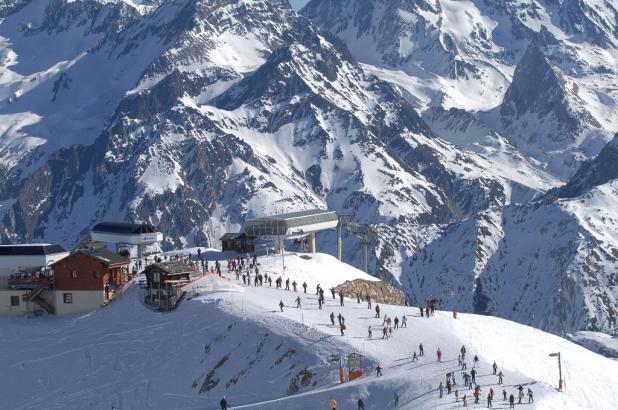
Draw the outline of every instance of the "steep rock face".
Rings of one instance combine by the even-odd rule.
[[[38,238],[72,244],[98,219],[145,220],[158,225],[167,235],[166,247],[213,243],[222,231],[239,228],[247,216],[312,207],[327,207],[355,215],[358,221],[389,224],[403,217],[418,223],[445,223],[507,201],[508,183],[491,175],[487,163],[474,154],[464,152],[436,137],[409,104],[388,85],[365,73],[339,41],[321,33],[308,22],[280,4],[264,1],[186,1],[165,3],[153,11],[139,15],[114,37],[123,54],[137,54],[138,61],[149,61],[155,36],[160,51],[124,93],[106,127],[93,144],[60,149],[22,180],[14,194],[4,193],[10,200],[4,219],[4,237],[14,241]],[[116,49],[108,42],[97,50],[108,50],[111,65],[116,63]],[[49,186],[49,196],[37,191],[36,186]]]
[[[607,183],[618,178],[618,135],[616,135],[612,141],[604,148],[596,158],[585,163],[582,166],[566,185],[549,193],[553,195],[564,198],[573,198],[582,195],[593,187]]]
[[[548,173],[558,180],[567,181],[584,160],[594,157],[618,128],[618,123],[613,115],[618,97],[612,85],[617,74],[618,42],[616,35],[618,8],[615,2],[599,2],[590,0],[546,1],[475,0],[470,2],[377,0],[355,1],[312,0],[301,12],[323,28],[342,38],[357,59],[366,64],[365,69],[394,84],[406,99],[421,111],[461,109],[475,116],[492,132],[500,135],[513,147],[500,153],[516,164],[514,168],[534,166],[539,174]],[[434,112],[426,116],[431,125],[453,143],[461,141],[459,129],[448,129],[449,121],[441,124]],[[492,151],[496,140],[478,127],[466,140],[474,139],[480,151]],[[519,161],[518,156],[526,157],[528,163]]]
[[[618,296],[615,291],[618,265],[618,238],[615,234],[618,222],[612,210],[618,199],[617,183],[613,182],[594,189],[580,199],[508,207],[502,210],[489,211],[446,229],[441,237],[416,253],[407,269],[410,282],[402,281],[413,304],[430,296],[440,298],[458,309],[506,317],[560,334],[585,329],[610,333],[616,326]]]

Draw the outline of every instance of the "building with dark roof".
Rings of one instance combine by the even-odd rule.
[[[308,236],[309,242],[309,252],[315,252],[315,233],[324,230],[337,228],[339,221],[338,214],[334,211],[314,209],[275,215],[272,215],[250,219],[245,222],[245,233],[249,235],[267,239],[276,240],[277,250],[283,250],[283,240],[294,237],[304,236]]]
[[[55,285],[55,306],[57,314],[80,313],[94,310],[109,302],[114,294],[132,278],[129,269],[130,261],[128,257],[120,255],[105,248],[81,249],[74,252],[69,256],[52,265]]]
[[[160,310],[171,310],[175,309],[182,299],[185,293],[181,288],[191,281],[191,275],[195,271],[182,262],[174,261],[164,262],[151,264],[144,269],[147,285],[145,291],[145,302],[156,307]]]
[[[141,257],[150,253],[155,253],[159,251],[159,245],[163,240],[163,234],[156,229],[153,225],[145,223],[102,222],[95,225],[92,230],[90,235],[92,242],[102,242],[116,245],[117,250],[123,249],[127,249],[132,256],[137,257]]]

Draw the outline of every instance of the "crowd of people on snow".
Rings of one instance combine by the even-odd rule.
[[[446,395],[453,394],[456,402],[464,407],[468,406],[469,400],[474,400],[473,404],[480,404],[484,392],[481,385],[477,381],[479,365],[479,358],[476,354],[472,360],[472,368],[468,371],[465,346],[461,346],[458,357],[458,368],[463,384],[461,394],[457,383],[455,371],[447,371],[444,383],[440,382],[437,391],[440,400]],[[227,260],[228,272],[235,274],[236,280],[241,280],[245,286],[267,286],[272,287],[273,279],[273,274],[263,273],[259,269],[255,253],[251,258],[248,254],[244,259],[239,256]],[[406,315],[392,317],[382,313],[381,307],[377,303],[373,307],[370,295],[356,295],[357,303],[367,302],[367,309],[375,311],[375,319],[382,319],[381,328],[382,339],[389,339],[393,337],[395,329],[407,328],[408,319]],[[529,387],[525,393],[523,385],[518,385],[516,392],[508,393],[506,389],[502,389],[502,400],[509,403],[509,408],[514,408],[516,404],[523,404],[527,395],[528,404],[534,402],[533,392]],[[274,280],[275,288],[297,293],[302,286],[303,294],[307,294],[307,283],[303,282],[300,286],[295,279],[278,277]],[[428,299],[424,305],[419,306],[420,316],[428,318],[435,316],[436,309],[442,306],[442,301],[438,299]],[[332,310],[329,316],[331,326],[338,328],[341,336],[345,336],[346,327],[345,318],[341,313],[336,314]],[[318,309],[322,310],[326,302],[324,289],[318,283],[315,295],[318,296]],[[503,385],[504,375],[495,362],[492,366],[492,376],[496,376],[498,385]],[[336,288],[329,288],[333,300],[339,299],[339,305],[344,306],[345,295],[341,292],[337,293]],[[424,348],[421,342],[418,347],[418,355],[415,349],[412,353],[411,362],[419,361],[424,356]],[[493,407],[494,397],[494,388],[490,386],[486,396],[486,404],[488,408]],[[295,308],[302,308],[302,300],[299,294],[294,300]],[[443,355],[439,346],[436,351],[436,361],[441,364]],[[383,377],[383,369],[379,363],[375,369],[377,377]],[[359,398],[357,402],[358,410],[365,410],[365,405],[363,399]],[[228,403],[224,396],[220,404],[222,410],[227,410]],[[332,399],[329,403],[330,409],[336,410],[337,406],[336,400]],[[373,326],[368,326],[368,339],[373,339]],[[280,312],[284,311],[285,304],[281,299],[278,305]],[[393,400],[396,407],[399,403],[399,397],[395,391]],[[217,261],[214,270],[221,276],[219,263]],[[455,308],[452,316],[456,318]],[[206,272],[208,268],[208,262],[206,262]]]

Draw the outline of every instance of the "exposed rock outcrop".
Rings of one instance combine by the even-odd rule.
[[[358,294],[363,298],[368,294],[373,302],[397,305],[404,305],[406,298],[404,293],[398,289],[382,281],[372,281],[361,279],[357,279],[352,281],[347,281],[339,285],[335,288],[337,293],[342,292],[346,297],[355,298]]]

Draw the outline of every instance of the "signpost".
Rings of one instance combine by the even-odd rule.
[[[551,357],[557,357],[558,361],[559,377],[558,391],[562,391],[563,386],[563,382],[561,368],[561,356],[560,352],[556,352],[558,353],[552,353],[548,355]]]
[[[348,355],[348,359],[349,381],[350,381],[363,376],[362,359],[362,355],[355,353]]]

